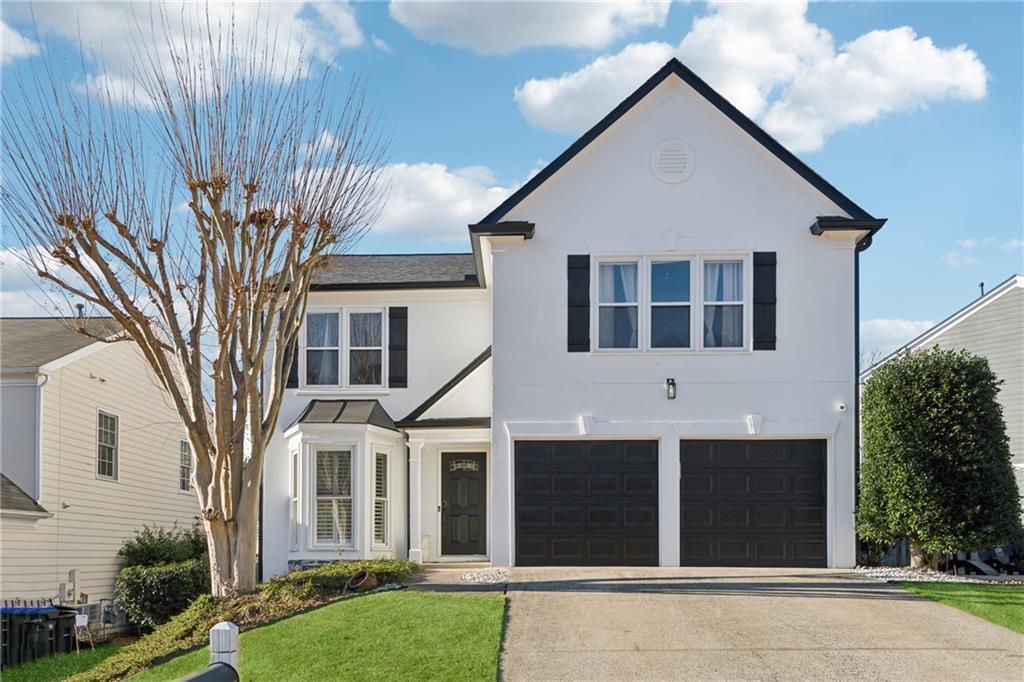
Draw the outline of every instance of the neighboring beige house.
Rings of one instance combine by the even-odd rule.
[[[1014,467],[1019,489],[1024,491],[1024,276],[1014,275],[882,360],[861,376],[865,380],[874,368],[907,351],[936,346],[945,349],[957,350],[962,349],[987,358],[991,368],[1003,382],[1000,388],[999,398],[1007,428]]]
[[[67,320],[40,318],[1,318],[0,323],[0,474],[0,597],[5,598],[45,598],[96,605],[112,597],[118,566],[117,553],[123,542],[145,524],[166,527],[192,524],[199,508],[189,482],[193,460],[176,413],[134,343],[101,343],[70,330]],[[110,318],[82,319],[91,332],[105,338],[118,332]]]

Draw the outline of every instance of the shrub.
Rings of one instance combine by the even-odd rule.
[[[297,612],[339,598],[349,577],[358,570],[365,569],[375,573],[382,583],[403,582],[422,569],[414,562],[381,559],[368,561],[342,562],[296,572],[270,580],[255,593],[226,597],[215,597],[202,593],[185,610],[89,671],[69,678],[69,682],[106,682],[125,678],[174,655],[208,643],[210,627],[221,621],[233,622],[244,630],[293,615]]]
[[[207,553],[205,534],[197,522],[189,527],[174,527],[167,529],[145,525],[134,537],[125,541],[118,553],[122,567],[139,566],[155,566],[163,564],[176,563],[205,557]]]
[[[205,559],[190,559],[186,561],[158,566],[129,566],[120,571],[115,588],[115,606],[124,612],[131,622],[143,628],[152,628],[165,622],[188,607],[200,594],[208,593],[210,589],[209,569]]]
[[[910,542],[913,566],[922,567],[928,557],[934,566],[939,553],[979,549],[1015,540],[1021,536],[1020,496],[1014,476],[1002,409],[996,399],[1000,383],[984,358],[964,352],[935,349],[912,352],[882,365],[870,377],[863,392],[863,458],[857,527],[862,539],[889,545],[905,537]]]

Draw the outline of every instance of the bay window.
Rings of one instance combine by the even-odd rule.
[[[352,529],[353,525],[352,502],[352,450],[322,449],[315,452],[315,540],[316,544],[349,545],[353,542]]]

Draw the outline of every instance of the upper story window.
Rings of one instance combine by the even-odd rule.
[[[193,458],[190,443],[186,440],[180,440],[179,476],[179,489],[182,491],[189,491],[192,487],[191,479],[193,466]]]
[[[97,477],[116,480],[118,476],[119,432],[118,434],[119,417],[99,410],[97,421]]]
[[[748,256],[710,257],[696,255],[676,256],[672,255],[598,259],[595,285],[596,316],[596,350],[643,350],[647,351],[731,349],[740,350],[749,348],[746,318],[749,306],[747,282],[749,261]]]
[[[360,309],[340,310],[312,311],[307,314],[304,338],[305,343],[303,356],[305,385],[310,386],[341,387],[385,387],[385,349],[386,323],[383,309]]]

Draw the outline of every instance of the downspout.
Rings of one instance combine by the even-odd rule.
[[[856,517],[859,510],[859,503],[860,483],[859,476],[861,457],[860,443],[861,437],[861,424],[860,405],[861,397],[860,374],[861,370],[860,347],[860,293],[859,254],[871,245],[872,239],[869,235],[856,244],[854,254],[854,328],[855,332],[854,383],[854,409],[853,413],[854,421],[854,499],[853,510],[856,524]],[[861,541],[855,530],[855,560],[859,560],[861,553]]]

